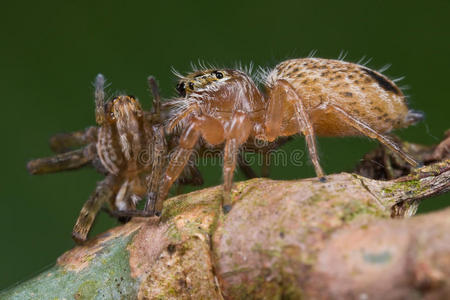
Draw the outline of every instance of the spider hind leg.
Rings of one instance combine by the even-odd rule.
[[[414,167],[421,165],[415,159],[408,154],[402,150],[400,146],[386,136],[377,132],[367,124],[353,117],[342,109],[334,105],[330,105],[328,109],[332,111],[338,115],[342,120],[344,122],[351,126],[363,134],[371,138],[376,139],[411,165]]]
[[[282,115],[282,109],[283,105],[271,105],[272,102],[277,103],[290,102],[294,107],[296,117],[299,129],[305,137],[311,161],[312,161],[317,176],[322,182],[324,179],[325,173],[320,165],[319,160],[314,129],[311,121],[304,104],[302,98],[289,83],[284,80],[279,80],[271,92],[269,106],[274,108],[271,114]],[[270,132],[280,132],[279,126],[281,126],[281,120],[277,120],[272,122],[266,121],[266,126],[277,126],[276,128],[266,129]],[[268,121],[272,117],[267,114]],[[274,110],[277,106],[279,110]]]

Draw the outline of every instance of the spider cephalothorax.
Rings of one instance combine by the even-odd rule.
[[[98,170],[106,175],[105,179],[99,182],[95,191],[83,206],[72,233],[74,240],[78,242],[85,241],[96,215],[103,204],[108,204],[109,208],[113,215],[120,216],[120,211],[135,211],[137,202],[143,198],[147,198],[147,204],[143,212],[152,210],[152,201],[157,195],[159,182],[165,163],[166,147],[164,131],[161,122],[151,120],[159,120],[159,96],[155,94],[154,113],[143,111],[137,99],[132,96],[120,95],[105,103],[104,89],[104,77],[99,74],[96,79],[95,99],[96,105],[96,120],[99,127],[91,127],[84,131],[57,135],[51,139],[51,146],[54,151],[61,154],[52,157],[33,160],[28,163],[28,170],[33,174],[39,174],[79,168],[91,162]],[[148,78],[153,91],[157,91],[156,84],[153,78]],[[84,146],[81,149],[70,151],[74,148]]]
[[[177,149],[164,175],[156,210],[162,209],[162,202],[167,195],[169,188],[179,175],[186,164],[196,144],[202,140],[213,145],[224,144],[224,156],[223,171],[224,183],[223,202],[224,212],[231,208],[230,194],[238,149],[251,137],[271,142],[279,138],[301,133],[305,136],[309,152],[317,175],[323,182],[324,174],[320,165],[316,147],[315,136],[345,136],[364,135],[377,139],[413,166],[418,164],[414,159],[402,151],[396,144],[383,134],[397,128],[406,127],[420,120],[423,115],[408,109],[404,96],[394,83],[382,74],[357,64],[334,60],[314,58],[288,60],[279,64],[264,77],[265,95],[260,92],[250,76],[240,70],[212,70],[198,71],[181,78],[177,88],[181,97],[173,100],[170,120],[168,124],[169,131],[178,126],[182,131]]]
[[[223,123],[232,114],[239,111],[263,113],[264,107],[264,103],[258,100],[263,99],[262,95],[251,79],[243,72],[239,70],[225,69],[219,70],[213,69],[194,72],[186,76],[182,76],[177,86],[177,91],[182,98],[175,99],[167,104],[173,107],[168,128],[170,132],[175,126],[184,124],[194,117],[205,117],[209,116],[217,119]]]

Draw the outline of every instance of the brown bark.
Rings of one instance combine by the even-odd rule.
[[[56,267],[33,280],[0,295],[2,299],[31,295],[43,298],[50,296],[81,298],[95,296],[149,299],[399,299],[446,299],[450,293],[450,209],[411,218],[422,199],[450,191],[450,160],[446,159],[413,171],[406,176],[388,181],[370,179],[357,174],[342,173],[327,176],[327,182],[323,183],[316,178],[293,181],[277,181],[266,179],[254,179],[236,184],[232,196],[234,209],[225,216],[220,208],[221,187],[210,188],[169,199],[166,203],[161,219],[136,218],[127,224],[113,229],[82,246],[77,247],[60,256]],[[373,154],[369,160],[392,158],[386,152],[380,156]],[[374,167],[376,163],[359,170],[380,174]],[[435,148],[423,148],[421,154],[435,155]],[[402,168],[392,163],[393,175]],[[449,154],[440,146],[440,153]]]

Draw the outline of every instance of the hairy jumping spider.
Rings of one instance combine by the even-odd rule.
[[[291,136],[300,133],[305,136],[310,156],[317,175],[321,181],[325,181],[325,175],[319,163],[315,140],[315,136],[349,136],[364,135],[378,140],[410,164],[416,167],[417,161],[401,150],[397,144],[383,134],[397,128],[406,127],[422,119],[422,114],[408,109],[405,97],[399,88],[393,82],[380,73],[357,64],[336,60],[313,58],[287,60],[279,64],[272,70],[263,75],[264,93],[259,90],[253,80],[244,71],[229,69],[211,69],[201,70],[181,77],[177,87],[180,97],[171,101],[173,107],[168,127],[169,131],[179,127],[182,131],[175,154],[169,163],[163,178],[156,207],[156,211],[161,211],[163,203],[171,186],[182,172],[198,142],[203,142],[213,145],[223,145],[224,152],[223,173],[223,208],[226,213],[231,209],[231,194],[232,182],[239,147],[251,138],[256,138],[271,142],[280,137]]]

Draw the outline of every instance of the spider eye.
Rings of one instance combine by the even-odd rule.
[[[221,79],[223,78],[223,73],[216,71],[215,74],[216,78]]]
[[[191,81],[189,84],[189,89],[194,90],[194,85]]]
[[[183,82],[182,82],[178,84],[176,88],[176,89],[178,92],[180,96],[185,97],[186,95],[185,87],[185,83]]]

